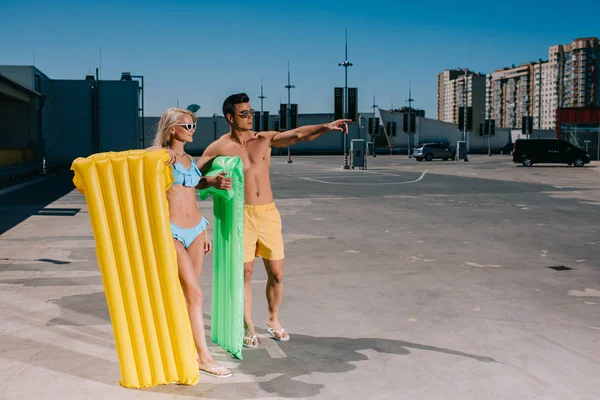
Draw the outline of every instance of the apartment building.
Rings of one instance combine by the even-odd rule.
[[[533,127],[536,129],[555,129],[556,110],[559,106],[558,97],[559,90],[558,79],[559,74],[552,62],[548,61],[541,60],[534,64],[533,73],[533,102],[531,108],[531,114],[533,117]]]
[[[460,70],[445,70],[444,72],[438,73],[438,100],[437,119],[441,121],[451,122],[455,120],[454,111],[456,104],[456,78],[464,74],[466,70]]]
[[[522,116],[532,116],[534,129],[556,129],[557,109],[563,107],[600,107],[600,40],[594,37],[576,39],[570,44],[549,46],[548,61],[540,60],[506,68],[498,69],[485,77],[485,109],[486,117],[493,116],[497,127],[512,128],[520,128]],[[463,70],[452,70],[438,74],[438,119],[449,122],[455,122],[457,117],[457,106],[460,77],[465,74]]]
[[[476,73],[467,69],[453,69],[438,73],[438,120],[458,124],[459,114],[459,107],[462,107],[465,101],[467,106],[473,108],[473,127],[479,126],[478,124],[482,121],[486,94],[486,78],[484,74]]]
[[[550,47],[549,54],[555,68],[558,72],[560,76],[559,85],[559,93],[560,107],[589,107],[600,106],[600,93],[598,92],[600,80],[599,67],[600,69],[600,42],[598,38],[580,38],[567,45],[559,45]]]
[[[514,66],[509,68],[502,68],[486,75],[486,112],[488,116],[491,115],[496,121],[496,126],[508,128],[516,128],[521,126],[521,117],[532,115],[532,103],[533,99],[532,95],[534,90],[533,73],[535,67],[535,63],[526,63],[518,66]]]

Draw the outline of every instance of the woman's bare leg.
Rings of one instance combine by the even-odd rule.
[[[223,368],[213,360],[209,352],[206,340],[206,334],[204,324],[202,308],[203,304],[203,294],[198,280],[198,276],[202,267],[204,252],[204,236],[200,235],[186,251],[182,243],[174,239],[176,249],[180,282],[185,296],[194,339],[198,354],[199,368],[203,370],[209,370],[218,375],[228,375],[230,371]]]

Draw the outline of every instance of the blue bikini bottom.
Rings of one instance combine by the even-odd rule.
[[[201,233],[205,231],[209,223],[203,216],[202,218],[196,226],[191,228],[182,228],[172,223],[170,223],[173,238],[181,242],[186,250],[192,243]]]

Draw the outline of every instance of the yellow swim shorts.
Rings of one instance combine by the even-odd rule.
[[[248,262],[253,261],[255,257],[260,257],[270,260],[279,260],[284,258],[284,246],[282,234],[282,227],[281,216],[274,203],[262,205],[244,205],[244,262]]]

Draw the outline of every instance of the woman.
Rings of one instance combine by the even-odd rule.
[[[202,309],[202,292],[199,281],[204,255],[210,253],[212,246],[206,232],[208,221],[204,218],[196,200],[196,190],[212,186],[221,189],[231,189],[231,180],[221,175],[207,178],[203,177],[192,157],[185,153],[184,145],[193,141],[196,124],[196,114],[180,108],[168,108],[161,117],[153,145],[149,150],[167,149],[171,158],[168,164],[172,165],[174,181],[166,193],[169,206],[170,223],[177,256],[179,277],[186,301],[198,357],[199,370],[217,377],[228,377],[232,375],[231,371],[215,362],[209,353],[206,340]]]

